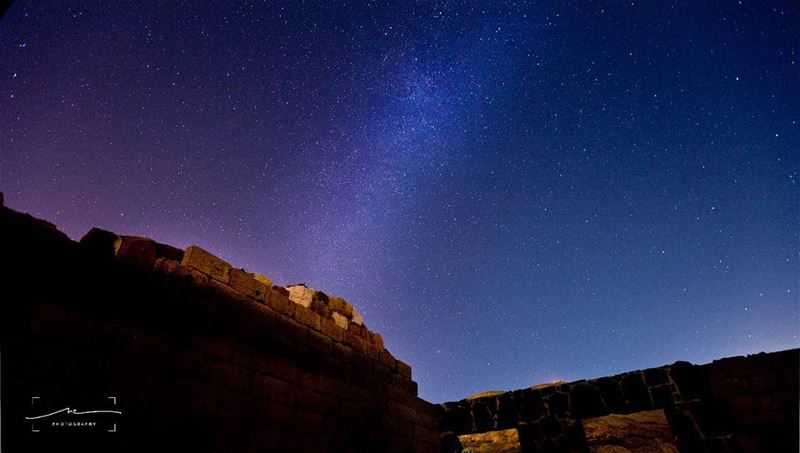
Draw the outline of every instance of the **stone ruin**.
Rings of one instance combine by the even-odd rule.
[[[695,365],[685,362],[594,379],[539,385],[526,389],[491,394],[440,405],[439,417],[444,449],[451,452],[475,445],[494,443],[489,450],[473,449],[477,451],[568,452],[783,452],[798,451],[798,384],[800,380],[800,349],[779,352],[721,359],[705,365]]]
[[[435,405],[418,398],[410,367],[392,356],[379,334],[368,329],[358,311],[345,300],[299,284],[280,287],[262,275],[239,269],[200,247],[190,246],[183,250],[149,239],[93,229],[76,243],[50,223],[3,207],[0,193],[0,255],[5,265],[0,314],[2,357],[3,446],[10,451],[53,451],[74,448],[82,451],[367,452],[651,452],[798,452],[799,350],[724,359],[700,366],[685,362],[603,378],[539,385],[522,390],[486,392],[463,400]],[[33,400],[80,406],[112,394],[123,413],[112,431],[68,435],[51,431],[43,435],[25,416],[31,414]]]
[[[78,242],[72,241],[52,224],[0,206],[0,249],[5,264],[2,309],[3,445],[11,451],[53,451],[73,448],[82,451],[314,451],[437,452],[439,439],[434,405],[419,399],[409,365],[396,359],[385,347],[381,335],[368,329],[361,314],[347,301],[301,285],[277,286],[267,277],[240,269],[196,245],[183,250],[145,238],[92,229]],[[81,435],[47,432],[23,418],[31,414],[32,397],[56,405],[87,405],[97,396],[112,395],[123,413],[112,435],[105,431]]]

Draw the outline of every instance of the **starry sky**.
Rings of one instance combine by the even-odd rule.
[[[706,1],[381,2],[377,1],[327,2],[37,2],[17,0],[0,23],[0,186],[8,206],[50,220],[76,240],[93,226],[182,246],[198,244],[234,264],[269,276],[282,285],[301,282],[353,302],[394,355],[412,365],[422,398],[435,402],[459,399],[481,390],[521,388],[546,381],[590,378],[683,360],[701,363],[725,356],[798,347],[800,316],[798,297],[800,122],[800,12],[795,1]]]

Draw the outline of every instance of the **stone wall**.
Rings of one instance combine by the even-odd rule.
[[[460,435],[517,428],[522,452],[585,452],[590,450],[582,420],[614,414],[631,414],[663,409],[679,452],[798,452],[798,421],[800,350],[794,350],[723,359],[704,365],[695,365],[685,362],[603,378],[542,386],[483,397],[442,404],[439,409],[440,428],[443,433],[443,451],[460,451],[456,436]]]
[[[397,360],[385,349],[380,335],[367,329],[359,313],[346,301],[303,286],[279,287],[262,275],[248,273],[196,246],[181,250],[145,238],[122,236],[95,228],[77,244],[48,223],[0,206],[0,254],[4,266],[0,320],[2,328],[2,451],[199,451],[431,452],[439,449],[434,406],[418,398],[409,365]],[[112,429],[46,429],[24,418],[48,408],[93,408],[108,398],[119,411]]]

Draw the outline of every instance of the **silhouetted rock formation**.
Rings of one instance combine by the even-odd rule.
[[[458,452],[465,448],[479,451],[564,452],[650,451],[711,452],[798,452],[799,350],[729,358],[698,366],[685,362],[603,378],[549,384],[508,392],[483,392],[463,400],[435,406],[418,398],[410,367],[394,358],[384,347],[381,336],[369,330],[357,310],[342,298],[331,296],[301,284],[279,287],[265,276],[240,270],[196,245],[182,250],[149,239],[93,229],[76,243],[50,223],[3,207],[0,193],[0,251],[4,265],[0,318],[2,355],[3,451],[127,451]],[[96,408],[110,400],[119,411],[103,429],[52,425],[24,418],[63,407]]]
[[[361,316],[347,301],[304,287],[302,292],[274,286],[268,277],[238,269],[196,245],[182,250],[144,238],[93,229],[76,243],[48,223],[6,208],[0,208],[0,248],[5,266],[2,302],[3,451],[62,451],[72,448],[82,451],[313,451],[317,452],[364,451],[431,452],[439,449],[434,406],[418,398],[410,367],[394,358],[384,347],[381,336],[367,329]],[[85,409],[111,396],[120,412],[110,429],[76,431],[24,419],[34,413],[33,403]]]
[[[567,452],[608,451],[611,443],[617,447],[616,451],[667,451],[671,448],[684,452],[798,452],[798,421],[800,350],[794,350],[718,360],[706,365],[694,365],[686,362],[596,379],[567,383],[563,382],[442,404],[439,415],[443,441],[454,444],[453,436],[517,428],[521,447],[524,452]],[[658,424],[659,413],[669,427],[668,436]],[[609,441],[604,447],[603,440],[629,437],[627,444]],[[443,451],[452,451],[453,446],[442,446]]]

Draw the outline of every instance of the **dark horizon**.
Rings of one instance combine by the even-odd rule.
[[[551,381],[598,377],[685,360],[700,364],[723,357],[800,347],[798,291],[798,196],[800,92],[797,38],[790,33],[800,16],[793,2],[680,4],[621,2],[518,3],[323,5],[263,3],[40,3],[16,1],[0,23],[2,45],[0,183],[6,206],[50,220],[75,240],[95,226],[183,247],[196,243],[237,266],[267,275],[279,286],[300,282],[350,301],[398,358],[412,365],[422,398],[434,402],[457,400],[479,391],[516,389]]]

